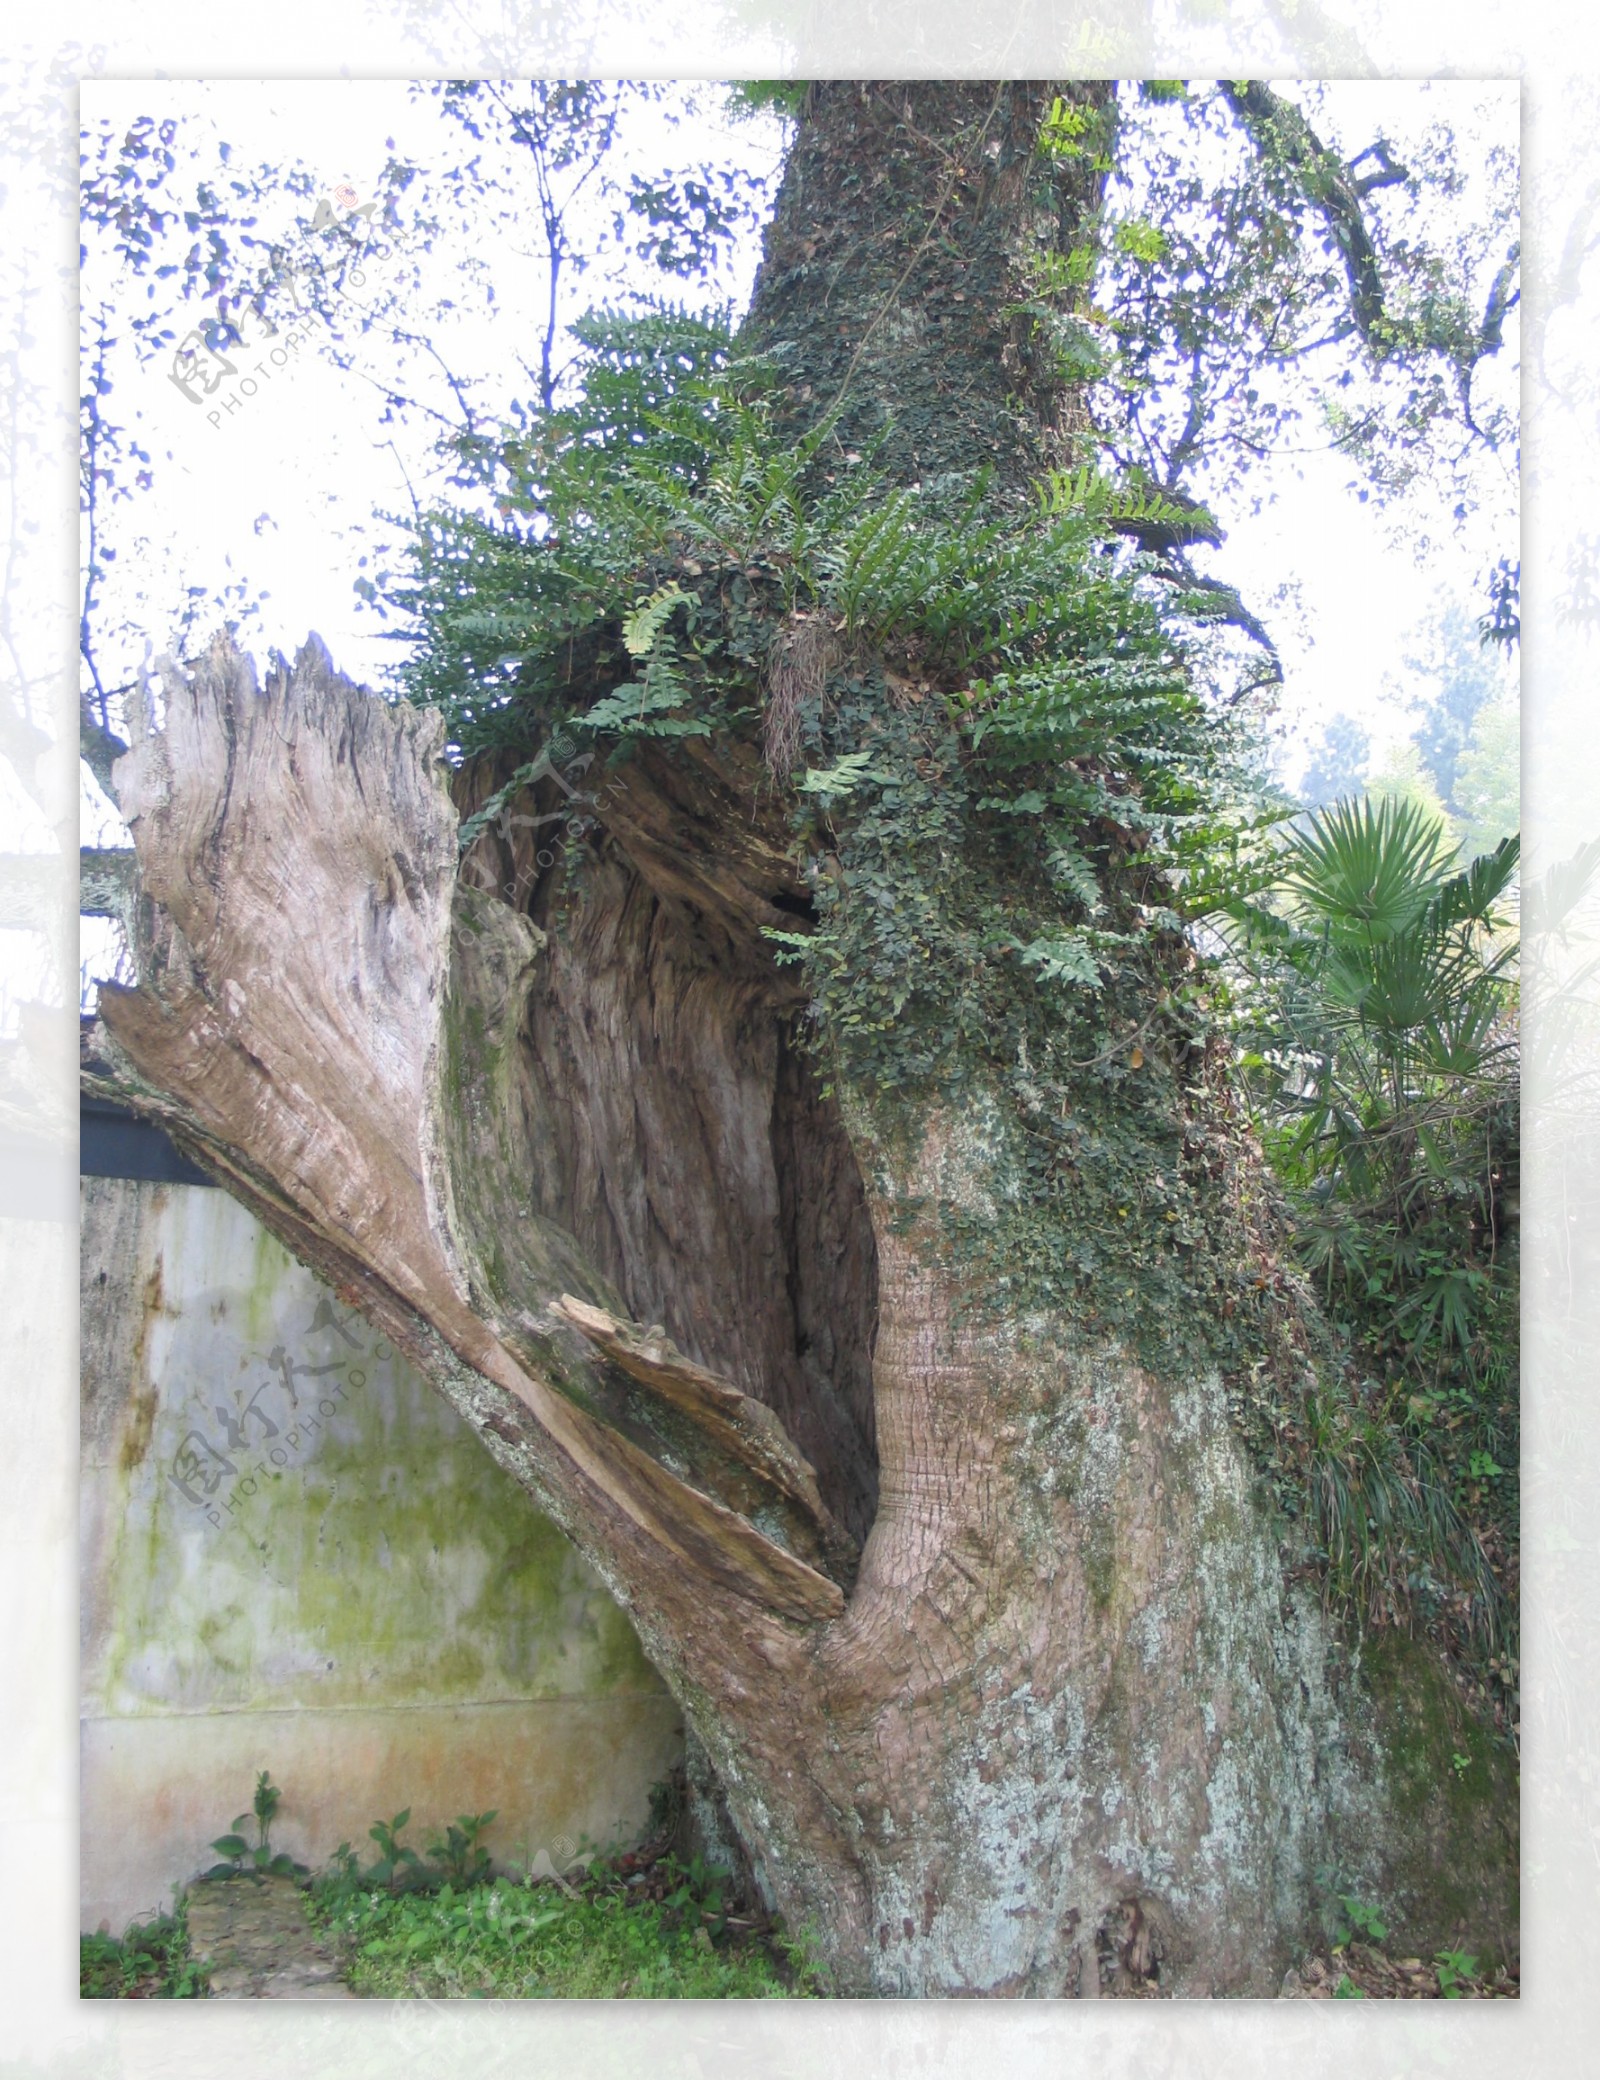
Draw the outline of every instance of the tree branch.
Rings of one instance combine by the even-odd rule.
[[[1383,284],[1376,253],[1362,210],[1363,189],[1331,149],[1323,144],[1301,111],[1261,81],[1224,81],[1221,90],[1249,136],[1265,156],[1273,152],[1296,173],[1340,253],[1348,283],[1352,313],[1363,341],[1378,360],[1386,357],[1391,345],[1382,336],[1385,311]]]
[[[1263,157],[1275,155],[1294,172],[1342,256],[1354,326],[1376,361],[1387,360],[1399,343],[1387,309],[1381,268],[1362,205],[1375,190],[1408,181],[1408,171],[1394,162],[1385,143],[1378,141],[1346,164],[1322,142],[1302,112],[1260,81],[1221,82],[1224,96]],[[1481,326],[1466,345],[1437,332],[1421,341],[1453,362],[1464,423],[1471,434],[1493,445],[1474,418],[1470,394],[1477,363],[1501,350],[1505,317],[1518,300],[1516,281],[1521,249],[1514,243],[1493,282]],[[1377,170],[1357,176],[1355,168],[1368,158],[1377,159]]]
[[[1347,172],[1353,175],[1356,169],[1366,158],[1376,158],[1379,163],[1378,170],[1361,176],[1352,182],[1354,192],[1363,199],[1371,192],[1387,186],[1404,184],[1410,177],[1408,170],[1393,161],[1387,143],[1380,139],[1347,162]]]
[[[80,755],[108,796],[113,796],[112,771],[115,761],[128,750],[127,743],[98,721],[95,710],[86,693],[80,696]],[[133,688],[120,688],[115,690],[119,696],[130,692]],[[103,707],[107,697],[101,693],[98,704]]]
[[[1244,603],[1237,589],[1216,578],[1195,574],[1179,559],[1175,568],[1157,568],[1155,575],[1188,590],[1202,591],[1218,601],[1218,611],[1209,618],[1217,623],[1237,627],[1259,645],[1265,654],[1265,670],[1242,682],[1228,704],[1235,705],[1247,695],[1265,686],[1282,684],[1284,676],[1280,657],[1272,638],[1260,620]]]

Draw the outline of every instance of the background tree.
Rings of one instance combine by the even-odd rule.
[[[1113,94],[1096,84],[827,83],[806,94],[748,326],[594,327],[587,393],[496,456],[506,521],[429,520],[410,602],[430,638],[414,674],[467,758],[446,795],[440,718],[359,694],[314,646],[260,690],[231,647],[166,680],[160,732],[146,709],[118,778],[139,851],[138,987],[108,990],[89,1080],[155,1116],[414,1357],[586,1553],[632,1614],[704,1749],[758,1880],[850,1992],[1269,1991],[1307,1926],[1321,1870],[1388,1897],[1420,1941],[1467,1905],[1499,1944],[1509,1866],[1482,1741],[1470,1798],[1449,1801],[1398,1731],[1407,1716],[1470,1740],[1427,1654],[1393,1652],[1377,1699],[1355,1677],[1311,1585],[1344,1511],[1419,1488],[1401,1441],[1368,1423],[1311,1300],[1284,1269],[1270,1194],[1232,1093],[1226,1042],[1184,931],[1232,824],[1233,726],[1190,671],[1217,602],[1172,559],[1214,529],[1171,473],[1102,471],[1077,329],[1096,321],[1081,250],[1097,223],[1116,144]],[[1229,101],[1283,191],[1289,248],[1306,224],[1364,234],[1354,338],[1381,370],[1404,348],[1448,365],[1462,412],[1494,327],[1399,337],[1361,181],[1280,98],[1254,87]]]
[[[1454,800],[1463,835],[1463,853],[1468,859],[1487,852],[1520,827],[1520,711],[1516,704],[1503,698],[1483,705],[1475,716],[1472,731],[1458,763],[1454,784]]]
[[[765,205],[760,167],[715,157],[689,175],[659,168],[628,140],[644,118],[661,131],[698,113],[694,89],[652,82],[419,83],[410,98],[439,117],[426,164],[387,141],[390,155],[371,191],[335,193],[292,153],[259,162],[221,133],[216,115],[191,93],[185,116],[92,121],[84,132],[80,247],[89,294],[82,319],[83,588],[79,635],[85,698],[101,727],[115,726],[118,696],[151,648],[188,656],[201,623],[242,631],[259,620],[262,592],[237,575],[211,587],[173,570],[146,517],[172,483],[171,431],[150,400],[187,384],[196,401],[239,402],[223,379],[229,355],[240,370],[286,337],[368,396],[374,438],[394,450],[413,500],[470,499],[492,441],[568,394],[583,356],[567,330],[585,295],[598,301],[624,294],[643,267],[680,293],[725,294],[730,241]],[[368,513],[357,590],[381,614],[374,576],[403,538],[400,524]]]
[[[1426,686],[1424,716],[1413,734],[1422,762],[1446,807],[1458,814],[1457,776],[1481,709],[1504,695],[1505,679],[1502,656],[1454,603],[1441,612],[1420,653],[1405,660]]]
[[[1442,834],[1449,828],[1449,815],[1415,742],[1408,740],[1392,747],[1378,769],[1368,774],[1367,791],[1373,798],[1391,800],[1408,805]]]
[[[1370,734],[1352,718],[1340,713],[1324,727],[1314,747],[1299,788],[1300,798],[1312,807],[1321,807],[1344,796],[1360,794],[1365,780],[1371,746]]]

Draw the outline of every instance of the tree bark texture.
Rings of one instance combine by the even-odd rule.
[[[705,1749],[762,1887],[850,1994],[1271,1993],[1305,1931],[1319,1869],[1355,1888],[1402,1885],[1382,1739],[1309,1588],[1294,1580],[1216,1371],[1158,1372],[1114,1336],[1053,1311],[984,1306],[944,1216],[998,1213],[1019,1128],[1006,1092],[920,1106],[910,1130],[869,1081],[824,1078],[804,1040],[804,996],[761,934],[810,915],[811,891],[759,744],[718,738],[646,745],[606,782],[582,845],[541,867],[540,823],[564,804],[542,779],[457,862],[456,825],[506,780],[510,758],[447,772],[440,722],[350,687],[315,642],[264,684],[225,643],[146,705],[116,779],[138,848],[137,988],[105,990],[86,1080],[151,1115],[417,1360],[622,1600]],[[1071,157],[1042,177],[1032,146],[1054,90],[1042,85],[825,83],[813,89],[771,233],[749,331],[785,368],[794,425],[836,404],[839,453],[869,441],[902,483],[987,462],[1019,496],[1082,428],[1007,312],[1042,224],[1079,236],[1100,176]],[[1106,89],[1059,88],[1093,113]]]

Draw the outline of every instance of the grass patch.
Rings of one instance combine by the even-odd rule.
[[[605,1872],[592,1875],[581,1889],[545,1882],[530,1885],[504,1878],[461,1890],[447,1883],[436,1891],[340,1890],[314,1900],[313,1917],[347,1951],[351,1989],[371,1997],[476,1998],[779,1998],[812,1993],[811,1976],[764,1933],[713,1936],[701,1909],[630,1897],[626,1882]]]
[[[119,1939],[104,1932],[80,1936],[80,1999],[204,1999],[209,1990],[204,1970],[191,1955],[185,1910],[181,1901],[174,1913],[131,1925]]]

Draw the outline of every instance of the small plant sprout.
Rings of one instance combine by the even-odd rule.
[[[423,1860],[413,1848],[399,1844],[399,1835],[409,1823],[411,1810],[408,1806],[388,1821],[378,1821],[369,1830],[369,1835],[378,1845],[379,1856],[365,1875],[375,1885],[392,1886],[402,1873],[421,1873]]]
[[[273,1853],[270,1843],[270,1831],[281,1801],[281,1792],[264,1769],[258,1777],[252,1807],[258,1840],[252,1845],[242,1830],[248,1825],[252,1813],[236,1815],[230,1831],[209,1844],[224,1859],[203,1874],[208,1879],[232,1878],[248,1871],[253,1875],[305,1876],[308,1868],[283,1852]]]
[[[495,1809],[476,1815],[459,1815],[447,1828],[443,1837],[436,1836],[429,1846],[429,1859],[438,1865],[446,1881],[456,1887],[470,1887],[484,1882],[490,1874],[491,1860],[487,1850],[481,1846],[480,1837],[497,1815]]]
[[[1479,1961],[1476,1956],[1457,1950],[1436,1952],[1435,1960],[1441,1997],[1448,1999],[1462,1999],[1461,1988],[1475,1980]]]
[[[1357,1937],[1372,1945],[1381,1944],[1388,1935],[1388,1927],[1378,1909],[1350,1895],[1338,1895],[1338,1902],[1342,1916],[1342,1926],[1334,1947],[1341,1949]]]
[[[662,1869],[677,1882],[663,1899],[663,1906],[692,1918],[696,1915],[713,1936],[720,1935],[726,1924],[725,1892],[729,1882],[729,1873],[709,1865],[699,1856],[694,1856],[686,1866],[670,1855],[662,1859]]]

